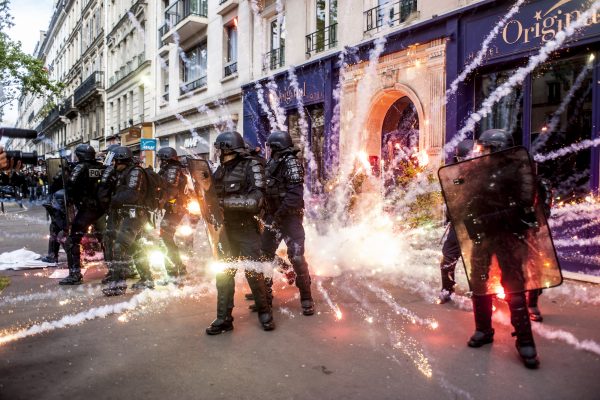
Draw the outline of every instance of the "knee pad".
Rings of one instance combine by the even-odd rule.
[[[524,292],[520,292],[518,293],[514,293],[507,296],[507,300],[510,308],[513,309],[523,307],[527,306],[526,305],[526,296]]]

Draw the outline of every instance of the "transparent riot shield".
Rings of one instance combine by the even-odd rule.
[[[476,295],[511,293],[557,286],[562,283],[562,274],[550,232],[537,191],[537,182],[532,163],[526,149],[521,146],[439,168],[438,174],[450,218],[457,235],[471,291]]]
[[[62,177],[58,174],[61,172],[62,168],[61,158],[48,158],[50,159],[46,159],[47,175],[48,179],[50,185],[52,185],[54,181],[54,179],[62,179]]]
[[[219,204],[219,200],[213,184],[212,174],[209,163],[205,160],[201,159],[188,159],[188,168],[193,182],[195,194],[200,205],[200,209],[206,228],[209,239],[213,252],[213,256],[217,259],[222,260],[227,258],[229,254],[229,243],[224,224],[224,218],[223,211]]]

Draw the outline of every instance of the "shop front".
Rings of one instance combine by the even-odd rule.
[[[289,73],[280,74],[274,77],[276,90],[270,91],[267,86],[268,81],[258,82],[258,86],[262,89],[262,101],[258,98],[261,92],[257,87],[257,83],[253,83],[244,87],[244,138],[249,144],[263,148],[270,131],[277,129],[277,116],[285,118],[285,124],[296,146],[302,151],[301,155],[307,160],[308,152],[314,161],[313,168],[308,169],[310,178],[309,185],[312,190],[318,190],[332,173],[331,165],[328,161],[331,156],[330,146],[332,131],[330,123],[333,111],[333,82],[332,75],[336,57],[332,57],[319,62],[305,65],[296,69],[297,87],[293,86]],[[306,130],[305,147],[301,146],[303,130]],[[302,114],[298,108],[298,98],[302,101]]]
[[[589,147],[558,156],[557,150],[570,148],[574,145],[600,137],[600,14],[589,19],[587,27],[581,30],[557,52],[524,78],[523,83],[499,100],[488,115],[481,120],[474,133],[475,138],[488,128],[503,128],[512,134],[515,144],[525,146],[537,160],[538,174],[551,183],[555,201],[564,204],[589,201],[593,194],[598,194],[600,174],[599,147]],[[461,123],[474,111],[480,108],[484,101],[547,43],[555,39],[558,32],[570,25],[588,7],[587,2],[575,1],[540,0],[527,4],[510,20],[490,44],[481,64],[461,87],[456,97],[449,101],[447,111],[449,115],[446,137],[449,141],[461,127]],[[459,20],[456,53],[456,65],[449,67],[448,83],[453,81],[459,71],[476,57],[482,42],[490,30],[506,12],[506,7],[490,7],[472,16]],[[600,264],[600,249],[592,246],[583,247],[576,245],[558,250],[565,267],[573,269],[592,269]],[[575,232],[569,224],[554,229],[554,237],[567,240],[593,238],[600,234],[598,226],[592,223],[589,228]]]

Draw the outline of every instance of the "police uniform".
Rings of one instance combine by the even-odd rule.
[[[216,137],[215,148],[222,151],[221,164],[214,173],[213,182],[224,212],[225,229],[229,240],[229,249],[228,260],[239,260],[260,261],[261,255],[259,224],[256,217],[260,212],[264,199],[264,189],[265,185],[264,168],[259,161],[249,155],[245,148],[245,144],[240,134],[236,132],[225,132]],[[234,306],[235,280],[236,269],[231,268],[217,274],[216,280],[218,296],[217,301],[217,317],[206,330],[207,334],[212,335],[233,329],[232,311]],[[267,299],[267,290],[263,272],[246,269],[245,275],[254,297],[260,323],[265,331],[275,329],[271,307]]]
[[[187,183],[183,168],[179,161],[171,160],[163,161],[159,174],[166,183],[166,192],[164,209],[165,213],[161,222],[160,228],[161,238],[166,248],[169,261],[167,269],[170,275],[177,276],[186,274],[186,268],[180,256],[178,248],[174,240],[175,233],[178,226],[186,213],[185,206],[185,190]]]
[[[80,244],[83,237],[87,232],[88,228],[92,225],[104,214],[104,210],[100,207],[97,198],[97,189],[102,173],[103,165],[88,156],[95,153],[89,145],[79,145],[75,152],[78,154],[78,149],[83,146],[84,151],[89,151],[87,159],[79,162],[74,168],[68,179],[66,188],[67,198],[77,207],[77,211],[71,224],[70,234],[67,240],[66,247],[69,269],[69,276],[58,283],[64,285],[82,284]],[[100,242],[102,241],[100,232],[95,233]]]

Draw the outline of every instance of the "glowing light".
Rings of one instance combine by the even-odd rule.
[[[492,305],[492,311],[495,312],[496,310],[496,306],[494,305]]]
[[[336,308],[335,315],[336,313],[336,318],[338,321],[342,319],[343,317],[342,311],[341,311],[337,305],[336,304]]]
[[[186,207],[189,213],[193,215],[199,215],[201,214],[201,210],[199,202],[196,200],[192,200],[188,202],[187,207]]]
[[[439,326],[439,323],[436,321],[432,321],[430,325],[430,326],[432,330],[436,330]]]
[[[214,261],[209,264],[209,268],[212,272],[216,274],[218,273],[222,273],[227,267],[226,263]]]
[[[497,298],[504,300],[506,297],[506,295],[503,288],[502,287],[498,287],[496,290],[499,292],[496,295]]]
[[[195,232],[194,231],[191,226],[186,224],[186,225],[179,225],[176,231],[176,235],[186,237],[191,235]]]
[[[364,319],[369,323],[372,324],[374,320],[373,317],[370,316]]]
[[[428,165],[429,163],[429,156],[426,150],[424,149],[415,154],[419,164],[419,166],[423,167]]]
[[[151,250],[148,255],[149,262],[151,267],[162,268],[164,268],[165,255],[159,250]]]
[[[72,301],[68,299],[64,300],[59,301],[59,305],[62,306],[63,306],[70,303]]]
[[[594,53],[591,53],[589,57],[589,61],[590,63],[594,61],[595,60],[595,56]]]
[[[543,126],[541,129],[541,130],[543,133],[547,132],[548,128],[547,126]]]
[[[128,319],[126,314],[123,314],[121,315],[117,318],[119,322],[126,323],[124,322],[128,322]]]

